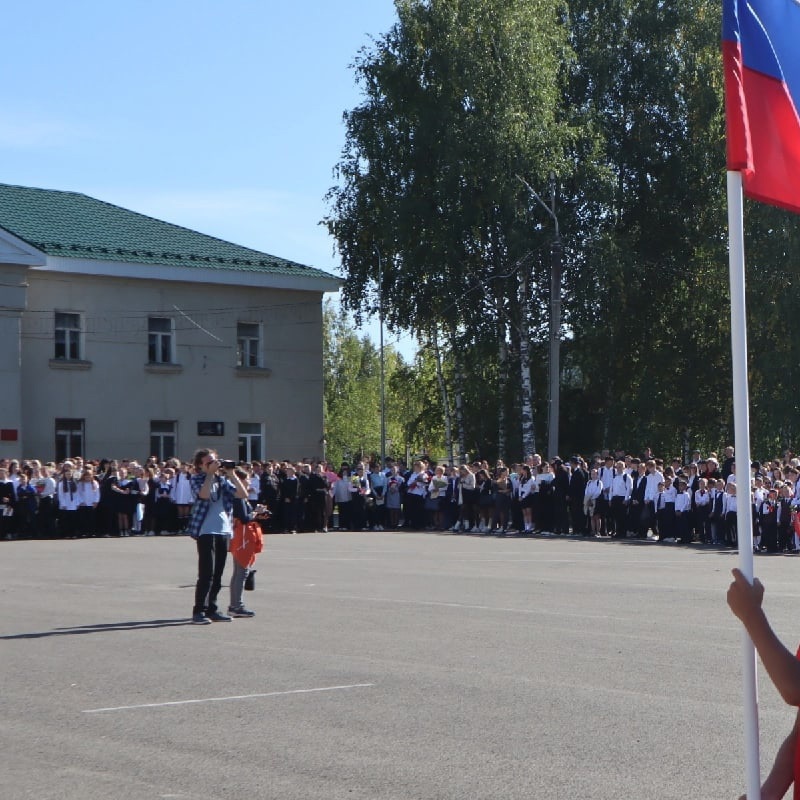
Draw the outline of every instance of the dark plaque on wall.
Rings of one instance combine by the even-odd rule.
[[[211,436],[224,436],[224,422],[218,421],[199,421],[197,424],[197,430],[198,436],[208,437]]]

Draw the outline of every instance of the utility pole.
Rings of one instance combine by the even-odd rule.
[[[563,249],[558,218],[556,214],[556,182],[554,173],[550,173],[551,193],[551,206],[547,205],[530,185],[520,175],[516,176],[528,190],[531,195],[545,210],[553,220],[555,228],[555,235],[551,250],[549,352],[549,390],[548,413],[548,445],[547,456],[550,461],[558,455],[560,403],[560,338],[561,316],[561,281]]]
[[[385,365],[384,342],[384,316],[382,282],[382,259],[379,249],[375,246],[375,250],[378,260],[378,291],[379,313],[379,340],[380,362],[380,422],[381,460],[380,469],[382,473],[385,468],[386,462],[386,431],[385,408]]]
[[[558,219],[556,213],[556,197],[557,189],[555,175],[551,172],[551,206],[550,213],[555,225],[555,236],[551,253],[550,320],[549,383],[548,446],[548,458],[552,459],[558,456],[560,412],[560,345],[562,260],[563,250]]]

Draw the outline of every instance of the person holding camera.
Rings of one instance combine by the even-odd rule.
[[[259,521],[269,519],[270,511],[264,505],[256,505],[255,510],[248,499],[235,498],[233,504],[233,535],[230,541],[229,551],[233,560],[233,573],[229,582],[230,596],[230,603],[227,614],[236,618],[252,618],[256,613],[245,606],[243,600],[243,589],[254,587],[255,563],[256,557],[263,549],[263,535]],[[237,467],[234,474],[250,494],[250,477],[244,469]]]
[[[247,490],[234,471],[235,465],[233,461],[220,461],[215,450],[201,449],[196,452],[193,460],[195,472],[191,477],[192,494],[195,500],[187,531],[196,540],[198,556],[198,574],[192,618],[193,624],[206,624],[219,621],[231,621],[232,617],[219,611],[217,601],[227,557],[229,541],[233,533],[232,516],[234,499],[247,499]]]

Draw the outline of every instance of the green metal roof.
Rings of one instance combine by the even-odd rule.
[[[0,184],[0,227],[48,255],[82,259],[256,272],[299,277],[335,279],[333,275],[317,269],[251,249],[128,210],[80,193]]]

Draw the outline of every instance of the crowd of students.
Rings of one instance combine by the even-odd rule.
[[[703,459],[697,451],[687,463],[677,458],[667,465],[647,451],[640,459],[618,451],[549,462],[534,454],[514,465],[482,461],[453,465],[420,458],[409,467],[393,460],[341,464],[336,472],[326,461],[282,462],[270,461],[239,464],[248,476],[249,500],[267,507],[272,514],[264,527],[271,532],[392,530],[402,528],[495,535],[635,538],[736,547],[739,504],[733,448],[727,448],[720,462],[713,452]],[[92,536],[173,535],[185,532],[193,504],[190,481],[194,466],[174,458],[161,463],[153,457],[140,464],[134,461],[68,459],[59,464],[0,459],[0,538],[71,538]],[[800,461],[788,453],[778,460],[751,464],[748,505],[754,521],[754,540],[757,551],[800,551],[798,506],[800,502]]]

